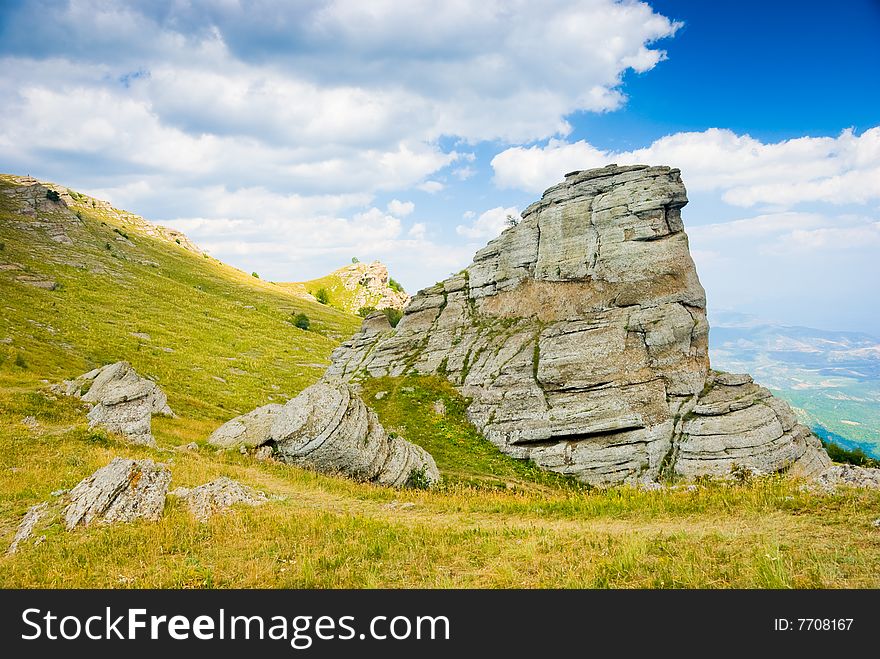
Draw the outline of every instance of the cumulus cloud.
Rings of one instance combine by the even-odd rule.
[[[512,217],[515,222],[522,220],[518,209],[511,207],[504,208],[499,206],[485,211],[468,225],[457,225],[456,232],[460,235],[472,239],[491,239],[499,235],[508,225]],[[469,219],[468,213],[465,213],[465,219]],[[474,214],[470,213],[471,219]]]
[[[405,217],[411,214],[415,209],[415,204],[412,202],[404,202],[397,199],[392,199],[387,205],[388,212],[397,217]]]
[[[766,143],[751,137],[720,129],[675,134],[659,139],[646,148],[622,152],[600,150],[583,140],[574,142],[552,139],[545,146],[515,147],[499,153],[492,161],[498,186],[539,192],[556,182],[568,171],[601,166],[613,162],[620,164],[668,164],[681,168],[689,190],[719,192],[726,204],[747,207],[763,204],[783,208],[790,208],[805,202],[825,202],[834,204],[863,203],[880,198],[880,127],[874,127],[858,135],[851,129],[844,130],[838,137],[809,137]]]

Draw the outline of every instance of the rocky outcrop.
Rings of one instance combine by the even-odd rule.
[[[88,526],[96,521],[108,523],[132,521],[138,519],[156,521],[161,517],[169,484],[171,480],[171,472],[165,465],[155,463],[150,459],[136,460],[117,457],[107,465],[80,482],[69,494],[70,502],[64,512],[65,529],[70,530],[79,525]]]
[[[34,219],[18,226],[24,230],[46,232],[51,241],[64,245],[75,245],[75,236],[83,225],[82,212],[96,210],[119,225],[120,232],[115,240],[133,245],[124,233],[131,231],[176,245],[203,256],[205,252],[180,231],[152,223],[136,214],[114,208],[109,202],[93,198],[53,183],[41,181],[29,176],[0,175],[0,181],[10,183],[8,187],[0,187],[0,193],[11,199],[17,208],[17,213]]]
[[[344,475],[353,479],[396,487],[408,486],[415,477],[421,483],[439,482],[440,475],[433,458],[423,449],[395,435],[386,433],[374,412],[368,408],[354,390],[345,382],[330,379],[322,381],[306,389],[280,408],[267,406],[227,422],[214,433],[212,443],[230,448],[241,444],[241,437],[247,436],[247,446],[260,447],[271,446],[274,459],[327,473]]]
[[[151,431],[151,418],[153,414],[173,417],[173,413],[167,403],[167,397],[155,382],[139,376],[128,362],[121,361],[89,372],[73,380],[64,382],[58,389],[62,393],[80,397],[83,401],[94,404],[88,415],[91,427],[98,425],[121,434],[133,443],[156,447],[156,443]]]
[[[221,477],[194,488],[178,488],[170,493],[184,500],[192,515],[201,522],[206,522],[214,514],[226,511],[236,504],[242,504],[252,506],[258,506],[268,501],[268,497],[264,493],[253,489],[227,477]]]
[[[688,198],[678,170],[667,167],[614,166],[571,173],[522,213],[522,220],[478,252],[466,270],[416,294],[395,330],[379,314],[367,317],[359,334],[335,351],[327,377],[356,378],[417,372],[443,374],[471,401],[467,414],[484,435],[504,452],[593,484],[655,481],[663,475],[727,475],[734,466],[773,472],[799,464],[806,471],[822,470],[828,459],[807,428],[796,423],[789,407],[746,377],[712,372],[709,368],[705,295],[691,257],[680,213]]]
[[[116,457],[108,464],[81,481],[71,491],[61,490],[51,493],[59,499],[36,504],[27,511],[6,554],[16,553],[21,545],[38,532],[46,529],[53,524],[61,522],[66,530],[70,531],[79,526],[87,527],[95,523],[115,523],[139,520],[156,521],[161,517],[171,476],[169,469],[163,464],[158,464],[149,459],[137,460]],[[46,538],[41,535],[34,544]]]
[[[313,297],[320,288],[324,288],[329,295],[330,304],[350,313],[356,313],[363,308],[388,309],[402,309],[410,302],[410,296],[391,279],[386,265],[378,261],[370,263],[359,262],[339,268],[320,280],[305,283],[305,289]]]

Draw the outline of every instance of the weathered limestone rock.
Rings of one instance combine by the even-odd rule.
[[[152,446],[156,444],[151,432],[151,418],[153,414],[173,417],[173,413],[167,403],[167,397],[155,382],[139,376],[128,362],[121,361],[89,372],[71,381],[66,381],[58,388],[61,393],[78,396],[84,401],[95,404],[88,415],[90,426],[100,425],[113,432],[118,432],[134,443]]]
[[[374,413],[346,383],[328,380],[312,385],[286,404],[275,420],[269,438],[274,442],[277,458],[285,462],[309,467],[325,473],[340,473],[360,481],[371,481],[402,488],[409,482],[414,472],[420,472],[428,482],[439,481],[439,472],[433,459],[425,450],[396,436],[387,434]]]
[[[347,384],[341,381],[325,380],[306,389],[284,405],[268,405],[231,420],[219,428],[208,441],[214,445],[226,447],[256,448],[255,455],[262,460],[273,458],[326,473],[342,474],[360,481],[368,481],[398,487],[407,485],[416,471],[422,480],[430,483],[439,481],[440,475],[433,458],[423,449],[396,436],[387,434],[375,414]]]
[[[102,523],[128,522],[139,519],[155,521],[161,517],[171,476],[168,467],[148,459],[136,460],[117,457],[108,464],[81,481],[71,490],[62,489],[51,492],[52,500],[34,505],[28,510],[18,528],[7,554],[14,553],[37,532],[43,530],[60,521],[68,532],[79,526],[87,527],[97,522]],[[36,538],[33,544],[39,544],[46,536]]]
[[[821,472],[808,486],[826,492],[835,492],[839,486],[876,489],[880,489],[880,469],[862,467],[849,464],[834,464]]]
[[[236,449],[241,447],[254,448],[266,442],[273,423],[283,406],[279,404],[268,404],[231,420],[217,428],[208,439],[208,443],[219,448],[228,449]]]
[[[194,488],[178,488],[170,493],[185,500],[192,515],[200,521],[205,522],[214,514],[218,512],[224,512],[232,506],[239,503],[251,506],[258,506],[268,501],[267,495],[227,477],[221,477],[207,483]]]
[[[502,451],[593,484],[654,481],[663,475],[727,475],[734,466],[763,472],[784,470],[795,464],[813,475],[828,465],[827,456],[807,428],[797,424],[789,407],[746,377],[710,372],[705,294],[690,255],[680,210],[688,202],[679,170],[667,167],[614,166],[571,173],[522,213],[522,221],[478,251],[470,267],[414,296],[395,330],[377,316],[367,317],[359,334],[335,351],[327,376],[349,379],[416,372],[444,374],[471,402],[467,413],[476,426]]]
[[[410,296],[403,291],[391,287],[391,280],[386,266],[377,260],[371,263],[354,263],[335,270],[330,274],[339,280],[341,286],[348,292],[341,304],[344,310],[355,313],[360,309],[366,307],[373,307],[380,310],[388,308],[403,309],[410,300]]]
[[[107,523],[131,521],[137,519],[158,520],[162,513],[172,472],[164,465],[155,463],[150,459],[136,460],[117,457],[107,465],[81,481],[69,494],[70,502],[63,513],[65,526],[69,531],[78,525],[88,526],[96,521]]]
[[[20,544],[26,541],[33,535],[35,527],[46,514],[49,503],[43,502],[33,506],[29,509],[20,523],[12,542],[5,553],[9,555],[16,553]]]

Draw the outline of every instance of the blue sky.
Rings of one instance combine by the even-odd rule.
[[[408,2],[341,0],[306,2],[47,0],[1,3],[0,29],[0,171],[30,174],[94,194],[146,217],[184,230],[218,258],[269,279],[286,280],[316,277],[356,257],[383,260],[410,291],[421,288],[468,264],[472,253],[499,232],[507,214],[524,208],[566,172],[618,161],[680,166],[691,200],[683,215],[711,311],[736,310],[781,323],[880,333],[876,282],[880,281],[880,16],[879,2],[617,2],[610,0],[524,2]]]

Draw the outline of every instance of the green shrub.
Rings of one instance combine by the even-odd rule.
[[[359,316],[364,318],[373,313],[377,311],[376,307],[372,306],[365,306],[360,308],[357,312]]]
[[[14,362],[15,366],[23,369],[27,369],[27,364],[24,358],[21,353],[17,353]]]
[[[821,441],[823,446],[833,462],[842,463],[846,463],[866,467],[880,467],[880,461],[869,457],[862,449],[858,448],[850,450],[829,441],[822,439]]]
[[[388,286],[393,290],[400,293],[404,293],[404,290],[401,284],[394,279],[393,278],[389,278]]]
[[[396,327],[403,315],[403,311],[399,309],[393,308],[387,308],[383,310],[389,322],[392,327]]]
[[[317,301],[322,304],[328,304],[330,300],[330,296],[326,288],[323,287],[314,292],[314,296]]]
[[[297,327],[304,330],[309,330],[310,326],[310,321],[308,317],[305,313],[300,312],[293,316],[293,324]]]
[[[46,198],[53,202],[57,203],[60,202],[60,195],[57,191],[49,189],[46,193]]]
[[[424,490],[429,489],[431,482],[427,475],[427,465],[422,465],[421,467],[412,469],[404,486],[411,489],[419,489]]]
[[[351,259],[351,263],[354,264],[356,264],[360,262],[358,258],[356,257],[352,257]]]
[[[252,277],[259,279],[260,278],[257,272],[253,272],[251,273]]]

